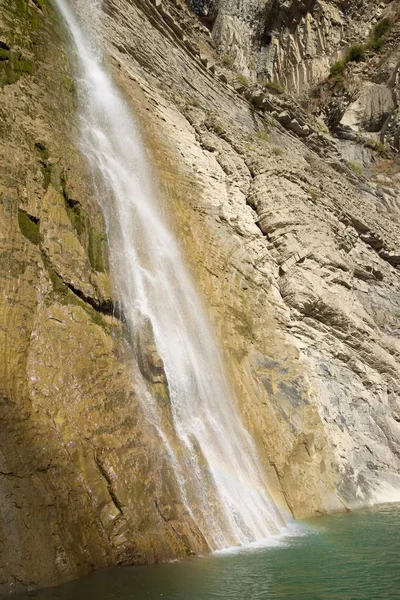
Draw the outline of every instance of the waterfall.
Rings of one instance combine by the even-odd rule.
[[[161,410],[148,387],[139,384],[138,394],[146,412],[156,428],[169,456],[182,501],[212,550],[260,541],[280,532],[285,526],[284,519],[270,497],[254,443],[241,421],[236,400],[227,381],[220,354],[204,309],[193,284],[176,241],[161,217],[152,187],[152,174],[146,161],[144,148],[129,107],[103,65],[100,44],[96,43],[94,34],[82,26],[68,0],[53,0],[67,23],[76,53],[80,128],[80,145],[101,188],[99,199],[106,223],[110,255],[110,266],[119,300],[128,326],[134,335],[143,319],[151,323],[157,350],[162,359],[168,383],[173,434],[164,428]]]

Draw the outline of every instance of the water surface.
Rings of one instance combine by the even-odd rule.
[[[263,600],[400,600],[400,505],[392,504],[349,514],[341,514],[311,519],[301,523],[298,535],[277,540],[267,547],[188,560],[181,562],[145,567],[114,568],[98,572],[86,578],[54,589],[41,591],[35,594],[37,600]],[[22,600],[32,596],[18,596]]]

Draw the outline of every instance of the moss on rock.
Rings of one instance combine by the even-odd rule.
[[[89,231],[88,252],[89,260],[93,269],[100,272],[106,272],[104,254],[104,246],[105,238],[104,234],[91,227]]]
[[[33,75],[33,65],[32,61],[25,58],[19,53],[14,52],[4,47],[4,43],[0,50],[0,85],[10,85],[18,81],[22,75]]]
[[[84,309],[87,314],[88,314],[94,323],[102,327],[106,327],[106,324],[101,314],[94,308],[75,294],[56,271],[44,252],[42,255],[43,263],[47,272],[53,288],[54,293],[57,295],[59,301],[63,304],[68,304],[78,306]]]
[[[42,11],[45,6],[46,2],[46,0],[33,0],[34,4],[39,8],[40,8]]]
[[[40,162],[43,175],[43,184],[45,189],[47,189],[51,182],[52,174],[52,170],[51,165],[49,161],[49,152],[47,148],[43,142],[38,142],[35,144],[35,148],[39,155],[39,162]]]
[[[40,241],[40,225],[39,221],[25,212],[19,209],[18,214],[18,221],[20,230],[23,235],[33,244],[38,245]]]
[[[66,201],[66,208],[68,217],[71,223],[79,236],[84,232],[87,227],[88,217],[86,213],[82,208],[78,202]]]

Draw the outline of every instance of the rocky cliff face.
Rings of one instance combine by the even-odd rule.
[[[109,67],[138,117],[159,183],[167,217],[179,238],[220,339],[243,418],[257,442],[276,499],[296,516],[351,508],[400,496],[400,463],[400,331],[398,123],[398,4],[343,2],[242,2],[235,0],[184,3],[179,0],[105,0],[101,30]],[[76,108],[73,67],[66,33],[50,2],[0,1],[1,219],[2,268],[0,398],[0,532],[0,584],[5,591],[57,582],[109,564],[148,562],[205,550],[205,543],[181,504],[163,447],[142,412],[132,383],[138,368],[168,401],[151,334],[145,324],[137,341],[128,336],[108,267],[106,238],[90,175],[76,145]],[[370,40],[372,22],[386,18],[391,22],[377,47],[366,48],[360,62],[349,60],[340,73],[329,74],[330,68],[354,41]]]

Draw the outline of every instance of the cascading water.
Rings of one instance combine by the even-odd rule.
[[[132,116],[120,93],[103,67],[100,53],[81,26],[67,0],[54,0],[67,23],[77,52],[78,70],[78,92],[80,99],[81,147],[102,187],[99,197],[106,222],[110,253],[111,270],[126,320],[133,334],[144,317],[151,322],[157,349],[163,361],[168,382],[174,438],[164,429],[160,409],[144,384],[139,391],[145,410],[153,422],[168,452],[183,502],[212,549],[260,541],[280,531],[286,524],[269,495],[253,441],[242,424],[233,395],[226,380],[221,359],[203,308],[189,276],[177,244],[160,217],[151,184],[152,178],[145,160],[145,153]]]

